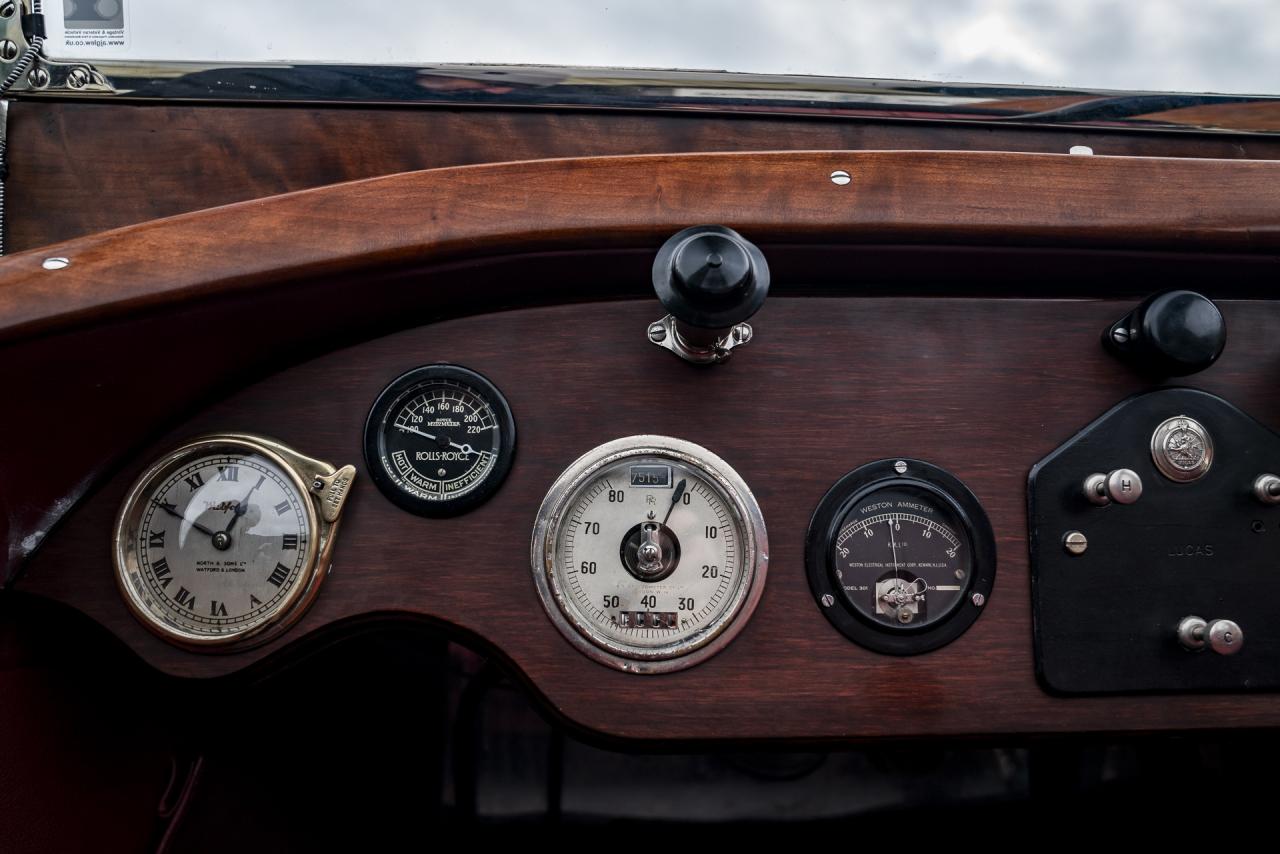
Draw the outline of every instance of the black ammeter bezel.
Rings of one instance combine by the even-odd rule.
[[[995,540],[988,517],[975,495],[957,478],[937,466],[914,459],[894,458],[863,465],[841,478],[821,500],[812,517],[806,539],[806,569],[810,587],[820,611],[837,630],[860,645],[877,652],[895,655],[913,655],[932,651],[955,640],[974,623],[988,604],[996,571]],[[938,621],[922,627],[894,628],[878,625],[856,610],[839,588],[831,558],[841,522],[852,506],[873,491],[896,486],[908,486],[928,491],[947,505],[959,519],[973,556],[969,582],[962,605]],[[974,604],[973,595],[981,595],[982,605]],[[831,597],[832,605],[824,605],[824,597]]]
[[[399,507],[420,516],[431,517],[456,516],[474,509],[486,501],[497,491],[509,472],[514,458],[515,424],[509,404],[495,385],[479,373],[460,366],[448,364],[433,364],[410,370],[396,379],[381,392],[372,407],[366,420],[363,439],[365,462],[372,480],[386,497]],[[459,497],[434,501],[411,495],[399,487],[382,465],[379,442],[391,411],[418,388],[442,380],[460,383],[485,402],[495,414],[500,432],[497,458],[488,476],[473,489]]]

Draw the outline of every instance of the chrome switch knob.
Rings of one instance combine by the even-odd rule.
[[[1244,641],[1244,632],[1233,620],[1219,619],[1209,623],[1202,618],[1194,615],[1184,618],[1179,624],[1177,631],[1178,640],[1187,650],[1198,651],[1207,647],[1219,655],[1234,655],[1242,649]]]
[[[1137,473],[1127,468],[1115,469],[1107,474],[1095,473],[1086,478],[1084,485],[1084,495],[1091,503],[1102,506],[1112,503],[1127,505],[1137,502],[1142,494],[1143,487],[1141,479]]]
[[[1280,504],[1280,478],[1273,474],[1264,474],[1257,477],[1253,483],[1253,492],[1256,498],[1262,503],[1268,505]]]

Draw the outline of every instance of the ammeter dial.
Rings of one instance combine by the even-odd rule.
[[[767,567],[767,540],[761,513],[748,487],[725,462],[698,445],[667,437],[637,436],[601,445],[572,464],[553,485],[539,512],[532,545],[532,569],[542,601],[554,623],[573,644],[594,659],[630,672],[649,673],[677,670],[704,660],[728,643],[744,625],[760,596]]]
[[[510,469],[514,452],[515,423],[506,400],[493,384],[475,371],[453,365],[430,365],[407,372],[385,388],[373,406],[365,426],[365,456],[372,478],[381,491],[398,506],[423,516],[446,516],[467,512],[489,498],[497,489]]]
[[[811,586],[827,618],[848,637],[876,651],[908,655],[931,650],[958,637],[977,617],[989,596],[995,569],[994,540],[984,512],[974,496],[960,481],[938,467],[914,460],[886,460],[860,467],[837,483],[820,504],[809,529],[807,561]]]

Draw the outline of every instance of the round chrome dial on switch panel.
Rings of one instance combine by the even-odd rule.
[[[1184,414],[1164,420],[1154,431],[1151,441],[1151,451],[1154,464],[1161,474],[1175,482],[1186,483],[1200,479],[1208,472],[1213,462],[1214,448],[1211,436],[1202,424]]]

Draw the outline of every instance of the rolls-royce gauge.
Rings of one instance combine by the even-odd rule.
[[[388,499],[405,510],[424,516],[452,516],[474,509],[494,494],[510,470],[514,454],[515,423],[508,403],[494,384],[475,371],[455,365],[436,364],[413,369],[393,381],[377,398],[365,423],[364,456],[373,481]]]
[[[768,545],[762,514],[746,483],[728,464],[706,449],[689,442],[662,436],[640,435],[605,443],[579,458],[554,482],[537,515],[531,557],[535,584],[548,616],[572,645],[599,662],[633,673],[661,673],[689,667],[717,653],[740,632],[759,600],[767,571]]]
[[[196,650],[243,648],[271,639],[297,620],[313,601],[327,573],[339,519],[355,473],[354,466],[337,467],[307,457],[278,442],[258,436],[231,433],[210,435],[191,441],[154,462],[133,484],[119,512],[114,537],[114,564],[118,585],[127,604],[141,622],[167,641]]]
[[[930,651],[955,639],[976,620],[990,595],[996,567],[994,537],[987,517],[975,496],[955,477],[936,466],[916,460],[884,460],[861,466],[837,482],[821,501],[811,521],[806,544],[806,564],[810,586],[822,612],[835,627],[852,640],[877,652],[905,655]]]

